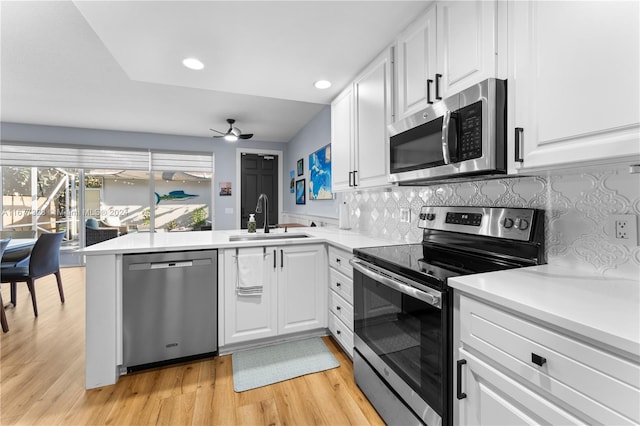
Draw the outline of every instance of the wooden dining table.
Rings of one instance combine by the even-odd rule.
[[[15,239],[11,239],[4,252],[5,254],[18,251],[26,248],[33,247],[38,239],[32,238],[17,238]],[[6,316],[4,303],[0,292],[0,324],[3,332],[8,332],[9,330],[8,324]],[[0,268],[0,270],[0,276],[2,273]]]

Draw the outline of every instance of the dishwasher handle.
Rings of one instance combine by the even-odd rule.
[[[194,261],[190,260],[186,261],[175,261],[157,262],[149,263],[151,262],[142,263],[130,264],[128,269],[132,271],[135,270],[146,270],[165,269],[169,269],[182,268],[194,266]]]

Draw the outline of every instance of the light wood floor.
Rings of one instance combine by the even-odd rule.
[[[62,271],[66,303],[60,304],[54,277],[36,280],[39,317],[34,318],[26,284],[19,284],[17,307],[6,310],[10,331],[0,337],[0,425],[133,425],[150,424],[173,425],[317,425],[357,425],[384,424],[353,381],[352,363],[330,337],[323,338],[341,364],[339,368],[309,375],[261,388],[239,393],[233,391],[231,356],[225,356],[148,371],[121,377],[117,384],[88,391],[84,389],[84,268],[69,268]],[[9,300],[8,284],[3,284],[2,296],[5,301]]]

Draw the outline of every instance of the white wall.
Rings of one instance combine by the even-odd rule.
[[[331,110],[329,105],[322,109],[289,143],[284,156],[284,185],[283,208],[285,213],[334,218],[338,218],[338,203],[336,199],[330,200],[309,200],[308,196],[309,180],[309,155],[331,142]],[[289,188],[290,177],[289,172],[294,169],[294,180],[305,179],[307,193],[305,205],[295,205],[295,193],[290,193]],[[304,176],[297,176],[296,168],[297,162],[301,157],[304,161]]]

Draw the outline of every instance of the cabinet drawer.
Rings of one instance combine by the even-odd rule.
[[[330,291],[329,298],[330,309],[332,313],[336,315],[349,329],[349,330],[353,331],[353,308],[351,304],[346,301],[336,293],[334,291]]]
[[[464,346],[473,347],[504,368],[508,369],[535,388],[580,411],[597,423],[610,424],[627,424],[640,422],[640,413],[636,405],[640,399],[640,366],[623,358],[572,338],[523,318],[460,295],[460,337]],[[535,363],[535,357],[541,365]]]
[[[330,289],[334,291],[347,301],[348,303],[353,304],[353,283],[351,278],[349,278],[333,269],[330,269],[330,284]]]
[[[351,279],[353,276],[352,266],[349,264],[349,260],[353,257],[352,253],[330,246],[328,250],[329,259],[329,263],[330,267],[339,271]]]
[[[329,322],[328,320],[329,329],[334,337],[340,344],[350,357],[353,358],[353,354],[354,342],[353,332],[337,317],[333,313],[329,313]]]

